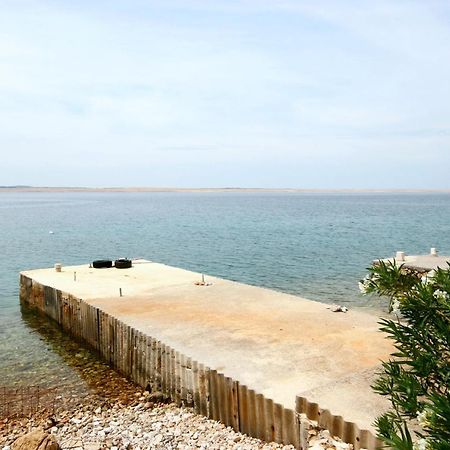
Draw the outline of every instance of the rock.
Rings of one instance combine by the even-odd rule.
[[[158,391],[155,391],[148,396],[147,400],[150,402],[157,403],[161,403],[165,401],[165,397],[163,393]]]
[[[327,308],[330,309],[331,309],[332,312],[341,312],[345,313],[349,310],[348,309],[346,306],[338,305],[333,305]]]
[[[106,434],[105,433],[103,430],[101,430],[97,432],[97,436],[101,439],[104,439]]]
[[[84,444],[83,448],[85,449],[83,450],[99,450],[100,447],[99,444],[87,443],[89,444]]]
[[[59,446],[54,435],[47,433],[42,430],[38,429],[22,436],[16,439],[12,445],[10,450],[59,450]]]

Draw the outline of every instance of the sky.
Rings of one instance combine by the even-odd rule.
[[[398,188],[449,189],[450,181],[450,1],[398,1],[206,0],[40,1],[0,0],[0,185],[81,186],[236,187],[354,189]]]

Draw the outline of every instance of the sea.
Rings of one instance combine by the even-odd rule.
[[[0,386],[57,385],[80,382],[76,370],[82,349],[74,349],[71,340],[54,324],[21,308],[19,301],[19,272],[27,269],[51,267],[56,263],[67,265],[87,263],[97,259],[142,258],[228,279],[272,289],[327,303],[367,310],[371,314],[386,314],[386,302],[379,298],[361,296],[357,285],[374,259],[389,257],[400,250],[410,254],[425,254],[434,246],[444,255],[450,255],[450,193],[328,193],[150,192],[0,192]]]

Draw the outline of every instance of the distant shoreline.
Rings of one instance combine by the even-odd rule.
[[[160,187],[62,187],[17,186],[0,186],[0,193],[5,192],[71,192],[75,193],[78,192],[107,193],[122,192],[137,193],[141,192],[168,193],[260,193],[450,193],[450,189],[356,189],[311,189],[289,188],[239,188],[235,187],[229,188],[182,188]]]

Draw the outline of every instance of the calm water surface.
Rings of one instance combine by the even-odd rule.
[[[39,331],[40,326],[20,312],[18,297],[18,274],[20,270],[52,266],[56,262],[68,265],[88,262],[98,258],[139,257],[246,283],[263,286],[328,303],[346,304],[351,307],[382,307],[374,301],[359,295],[357,282],[373,259],[390,256],[397,250],[403,250],[410,254],[425,253],[436,246],[442,254],[450,254],[450,194],[337,194],[141,193],[0,193],[0,370],[1,384],[30,383],[54,384],[74,376],[55,346],[55,336],[51,344]]]

